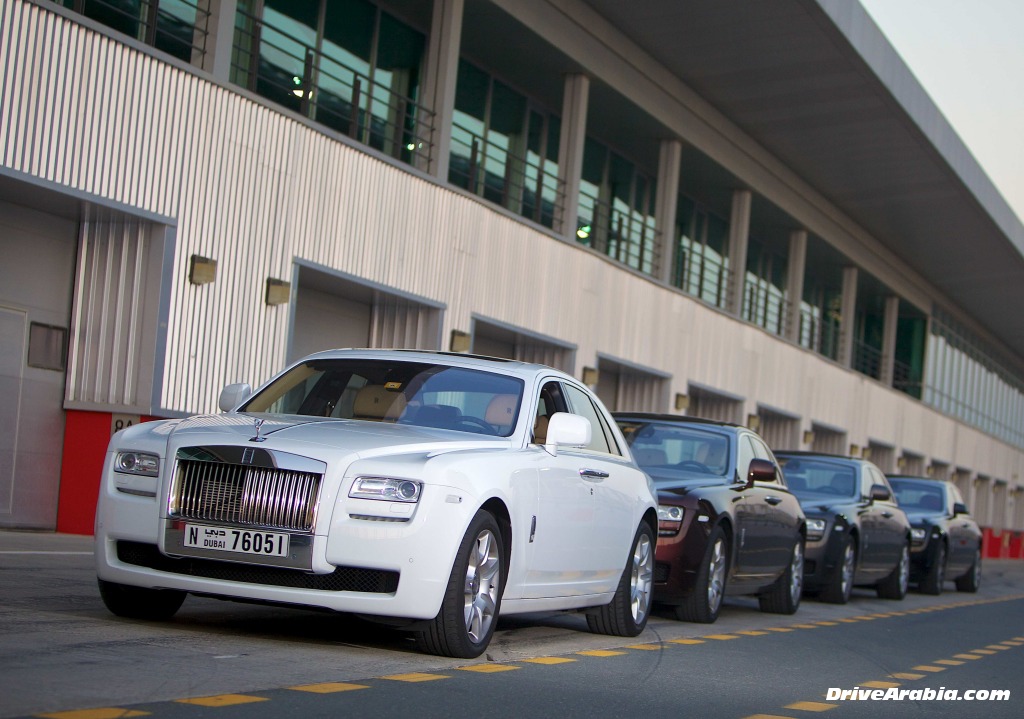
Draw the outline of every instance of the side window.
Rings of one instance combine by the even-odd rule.
[[[571,385],[566,385],[565,389],[573,412],[589,419],[592,427],[592,436],[591,443],[586,449],[593,451],[617,455],[621,455],[610,429],[608,422],[604,419],[603,414],[584,391]]]
[[[867,474],[870,478],[867,489],[868,495],[870,497],[870,487],[876,484],[879,484],[889,489],[889,490],[893,497],[893,501],[895,501],[895,494],[883,474],[877,469],[873,467],[867,467]]]
[[[767,445],[759,438],[749,434],[748,436],[752,444],[754,457],[758,459],[762,459],[771,462],[777,466],[779,466]],[[778,478],[774,481],[779,482]]]
[[[738,476],[736,481],[746,482],[748,478],[750,463],[756,456],[753,444],[749,435],[744,434],[739,437],[737,464],[736,471]]]
[[[543,385],[539,396],[536,411],[536,417],[533,432],[533,443],[538,444],[544,444],[546,440],[547,429],[550,416],[557,412],[569,411],[561,387],[557,381],[549,381]]]

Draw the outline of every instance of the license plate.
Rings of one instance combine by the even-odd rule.
[[[288,557],[290,535],[285,533],[216,527],[186,523],[183,542],[185,547],[232,552],[251,555],[282,557]]]

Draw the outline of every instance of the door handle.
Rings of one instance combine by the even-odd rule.
[[[773,506],[775,506],[779,504],[783,501],[781,497],[773,496],[767,496],[764,501]]]
[[[610,477],[609,473],[601,470],[585,468],[581,468],[579,471],[580,476],[584,479],[589,480],[598,480]]]

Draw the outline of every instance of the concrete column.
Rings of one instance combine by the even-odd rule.
[[[732,205],[730,221],[729,252],[730,281],[728,311],[737,316],[742,315],[746,270],[752,195],[749,190],[734,190],[732,198]]]
[[[559,184],[562,189],[561,202],[555,220],[555,229],[567,239],[574,242],[577,227],[579,198],[586,131],[587,113],[589,94],[589,77],[579,74],[572,74],[565,77],[558,160]]]
[[[676,222],[681,162],[682,143],[677,139],[661,140],[657,181],[657,195],[655,203],[655,216],[656,230],[659,234],[659,261],[654,275],[663,282],[670,283],[675,246]]]
[[[852,367],[857,295],[858,267],[845,267],[842,276],[841,315],[839,332],[840,336],[837,361],[844,367]]]
[[[218,80],[225,83],[230,81],[232,56],[234,41],[235,22],[237,10],[237,0],[209,0],[198,3],[199,11],[206,9],[209,13],[205,45],[206,51],[202,59],[202,69],[210,73]]]
[[[895,359],[899,313],[899,296],[888,296],[885,301],[882,352],[879,381],[891,387],[894,381]]]
[[[425,168],[428,173],[444,182],[447,182],[450,157],[450,145],[455,99],[464,5],[464,0],[434,0],[430,34],[428,39],[423,100],[426,107],[433,115],[433,124],[429,165]]]
[[[799,343],[800,335],[801,307],[806,266],[807,233],[804,229],[791,232],[789,240],[787,277],[787,299],[785,332],[784,336],[789,340],[795,343]]]

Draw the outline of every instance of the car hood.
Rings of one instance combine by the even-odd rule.
[[[511,439],[456,431],[380,422],[297,416],[233,413],[220,415],[204,415],[192,417],[176,422],[170,432],[169,444],[174,447],[197,445],[243,445],[319,455],[325,452],[349,454],[354,453],[361,457],[408,452],[439,452],[473,448],[508,448]],[[256,420],[264,420],[257,432]]]

